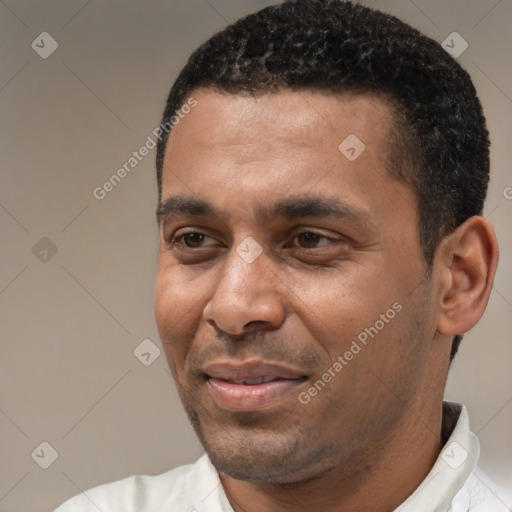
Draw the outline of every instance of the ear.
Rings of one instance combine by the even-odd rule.
[[[491,224],[487,218],[479,216],[473,216],[468,219],[453,232],[443,240],[437,252],[434,264],[440,280],[437,331],[442,334],[449,335],[463,334],[472,328],[482,316],[487,305],[492,288],[498,261],[498,246],[495,234]]]

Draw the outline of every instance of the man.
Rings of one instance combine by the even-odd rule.
[[[163,116],[157,153],[160,247],[155,296],[156,318],[163,346],[186,412],[207,453],[198,462],[155,477],[139,476],[98,487],[69,501],[57,511],[324,511],[422,512],[427,511],[507,511],[498,494],[474,474],[480,447],[469,426],[465,407],[442,401],[448,370],[464,333],[475,325],[487,306],[498,259],[497,241],[489,221],[481,215],[489,177],[489,141],[481,106],[468,74],[436,43],[395,18],[356,4],[334,0],[292,0],[244,18],[212,37],[192,55],[171,90]]]

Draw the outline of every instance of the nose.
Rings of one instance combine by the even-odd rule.
[[[275,271],[272,271],[264,252],[258,256],[256,260],[248,263],[234,249],[229,256],[214,289],[212,297],[203,310],[203,318],[217,329],[234,336],[240,336],[257,329],[274,329],[280,327],[284,321],[286,314],[286,310],[281,297],[282,284]]]

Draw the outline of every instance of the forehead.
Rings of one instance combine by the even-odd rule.
[[[198,89],[192,95],[197,104],[172,130],[167,144],[162,175],[162,201],[171,196],[186,195],[207,200],[210,204],[231,205],[239,212],[248,211],[259,202],[277,201],[286,197],[313,195],[336,197],[362,212],[372,213],[376,218],[389,209],[390,201],[397,207],[399,202],[405,202],[405,207],[415,210],[415,200],[408,187],[389,177],[387,170],[388,136],[393,123],[391,110],[385,100],[373,94],[350,94],[337,95],[314,91],[284,91],[257,96],[237,95]],[[408,213],[409,218],[416,216],[414,211]]]
[[[223,93],[211,90],[199,90],[192,94],[198,105],[170,132],[167,150],[175,146],[185,144],[196,149],[213,148],[217,150],[223,147],[235,146],[244,147],[244,153],[240,155],[240,162],[246,157],[251,155],[249,144],[255,152],[263,148],[281,151],[287,147],[299,146],[302,150],[324,151],[328,146],[336,150],[340,142],[350,134],[358,135],[373,144],[382,143],[392,123],[390,108],[383,98],[373,94],[337,94],[311,90],[287,90],[255,96]]]

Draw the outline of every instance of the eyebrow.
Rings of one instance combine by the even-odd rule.
[[[264,221],[268,221],[275,218],[283,218],[289,220],[310,217],[326,217],[353,222],[367,222],[375,224],[369,213],[357,207],[348,204],[335,197],[307,196],[292,196],[277,201],[258,210],[258,218]],[[224,219],[228,216],[203,199],[190,196],[177,195],[169,197],[158,205],[156,215],[158,223],[168,222],[174,218],[183,216],[198,217],[212,217]]]

